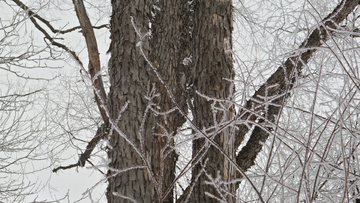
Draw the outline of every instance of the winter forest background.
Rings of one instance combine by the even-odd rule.
[[[36,0],[32,1],[1,0],[0,8],[0,202],[181,202],[360,202],[359,139],[360,88],[359,69],[359,21],[360,13],[358,0],[301,0],[138,0],[84,1]]]

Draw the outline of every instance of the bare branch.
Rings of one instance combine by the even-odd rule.
[[[100,98],[96,93],[95,95],[99,111],[100,111],[103,119],[106,125],[108,125],[108,118],[105,111],[102,107],[102,103],[106,103],[106,95],[103,84],[102,78],[100,73],[101,71],[100,60],[98,48],[96,38],[89,18],[87,14],[82,0],[73,0],[73,1],[78,19],[82,28],[82,32],[84,36],[86,41],[89,59],[89,72],[94,82],[94,88],[100,91]]]
[[[34,16],[38,16],[33,12],[25,5],[20,1],[18,0],[12,0],[17,4],[23,9],[28,12],[30,19],[36,28],[45,35],[45,39],[49,40],[51,44],[60,48],[64,50],[70,54],[83,68],[83,64],[80,59],[74,51],[73,51],[63,44],[59,43],[55,41],[54,42],[55,38],[51,37],[45,30],[45,29],[40,26],[37,22]],[[39,19],[44,19],[39,16],[38,20]],[[50,25],[47,25],[53,27],[48,23]]]
[[[100,140],[105,138],[108,134],[109,133],[106,125],[104,124],[102,124],[98,129],[95,136],[93,138],[88,144],[86,148],[85,152],[80,155],[79,160],[76,164],[72,164],[67,166],[61,166],[54,169],[53,170],[54,173],[61,169],[62,170],[68,169],[76,167],[84,167],[86,162],[90,157],[92,152]]]
[[[59,33],[63,34],[71,32],[78,29],[82,29],[81,26],[77,26],[66,30],[59,30],[58,34]],[[93,30],[94,29],[109,28],[109,24],[102,24],[104,25],[96,26],[92,26]],[[82,30],[79,31],[82,32]]]
[[[297,79],[298,72],[301,72],[302,68],[309,60],[321,45],[325,41],[328,39],[331,33],[338,29],[338,24],[344,20],[357,6],[360,2],[357,0],[343,0],[319,25],[300,46],[298,51],[291,57],[286,60],[284,64],[277,69],[264,84],[260,87],[246,104],[246,108],[249,109],[264,110],[266,105],[268,105],[268,109],[266,113],[267,117],[271,122],[275,122],[275,117],[277,117],[282,109],[278,106],[283,106],[287,97],[289,97],[294,84]],[[253,149],[262,148],[262,142],[267,139],[269,133],[258,127],[252,134],[250,140],[246,145],[239,153],[236,159],[239,166],[245,171],[252,166],[257,155],[260,150],[255,153],[250,152],[249,149]],[[243,114],[237,114],[239,115],[238,119],[254,121],[258,118],[248,110],[243,110]],[[245,135],[249,129],[243,125],[239,127],[242,131],[237,132],[237,139],[236,143],[238,147]],[[268,97],[273,97],[278,95],[283,95],[270,102],[262,99]],[[256,101],[264,101],[261,103]],[[254,139],[255,136],[258,139]]]
[[[81,26],[77,26],[66,30],[59,30],[54,28],[49,21],[43,18],[34,12],[27,6],[19,0],[13,0],[14,4],[15,3],[21,8],[27,12],[30,17],[33,17],[39,20],[45,24],[53,33],[58,33],[63,34],[71,32],[77,29],[81,29],[82,28]],[[92,28],[96,29],[100,29],[105,27],[107,28],[110,26],[107,24],[102,24],[104,25],[96,26],[92,26]]]

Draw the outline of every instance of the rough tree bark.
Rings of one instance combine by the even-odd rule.
[[[185,69],[184,65],[180,63],[182,54],[179,52],[181,35],[183,28],[181,11],[186,4],[179,1],[168,1],[162,0],[155,3],[155,7],[148,1],[127,2],[113,1],[113,12],[111,22],[111,36],[112,42],[109,50],[112,55],[110,62],[111,89],[109,95],[109,107],[112,119],[116,120],[121,109],[129,101],[128,107],[122,114],[118,124],[119,128],[136,145],[137,151],[115,132],[110,139],[111,148],[108,153],[110,159],[109,182],[107,197],[109,202],[127,202],[126,198],[130,198],[138,202],[173,202],[173,182],[175,178],[175,167],[177,156],[173,147],[174,142],[173,138],[178,127],[181,127],[186,120],[181,115],[179,111],[187,112],[185,92],[185,72],[178,69]],[[148,25],[151,20],[152,39],[142,39],[142,47],[145,51],[145,57],[149,57],[155,71],[149,67],[138,47],[140,39],[136,34],[136,30],[132,27],[130,15],[134,21],[137,30],[144,36],[149,29]],[[145,166],[146,168],[133,169],[116,174],[120,170],[136,166]],[[148,12],[152,9],[152,13]]]
[[[156,193],[154,177],[149,166],[152,158],[144,153],[149,150],[143,143],[143,136],[153,136],[151,135],[144,135],[142,122],[148,102],[144,96],[149,95],[149,87],[150,77],[146,68],[146,62],[139,49],[136,45],[140,40],[132,24],[131,17],[133,18],[138,29],[144,34],[149,30],[150,14],[151,4],[147,1],[143,0],[135,1],[128,1],[112,0],[111,30],[111,43],[109,51],[111,55],[109,66],[110,83],[111,85],[108,97],[108,106],[112,120],[119,122],[114,123],[122,132],[127,137],[128,141],[114,129],[110,139],[110,147],[108,150],[109,163],[107,196],[108,202],[114,203],[125,202],[152,202],[158,198]],[[145,40],[142,45],[146,54],[148,51],[148,44]],[[121,111],[126,105],[128,104],[125,110]],[[133,142],[133,146],[128,143]],[[119,113],[121,116],[119,120]]]
[[[151,91],[148,97],[153,98],[153,107],[147,122],[146,131],[146,143],[151,143],[147,153],[151,154],[152,158],[151,167],[155,173],[161,194],[161,201],[166,202],[173,202],[173,190],[174,186],[176,161],[178,156],[175,152],[174,147],[174,138],[177,133],[177,129],[183,125],[186,120],[184,116],[180,113],[179,108],[183,112],[187,112],[187,108],[185,92],[185,71],[186,67],[181,63],[182,51],[183,53],[180,37],[184,29],[181,11],[187,4],[181,1],[158,0],[155,4],[153,11],[154,17],[151,22],[151,27],[152,35],[150,41],[150,60],[156,69],[157,74],[151,69],[151,78],[150,85]],[[151,132],[154,136],[149,136]]]
[[[193,52],[194,66],[193,75],[194,97],[193,108],[193,116],[195,125],[207,135],[211,139],[215,141],[230,158],[234,158],[235,154],[234,143],[234,136],[231,135],[231,125],[224,126],[224,122],[233,119],[233,106],[227,102],[231,100],[234,87],[232,82],[226,79],[233,79],[234,75],[232,55],[231,56],[232,38],[232,1],[219,1],[197,0],[194,4]],[[218,202],[219,199],[229,202],[235,202],[235,198],[231,194],[235,195],[235,186],[232,184],[222,184],[221,181],[230,181],[235,179],[235,171],[233,167],[225,157],[207,141],[198,134],[199,138],[193,142],[193,160],[197,162],[192,171],[192,182],[190,186],[193,187],[192,191],[186,191],[191,193],[189,202]]]

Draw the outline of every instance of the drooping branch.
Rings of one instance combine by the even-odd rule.
[[[251,112],[255,111],[263,111],[268,122],[274,123],[276,117],[280,114],[281,109],[290,93],[297,78],[298,73],[301,72],[303,66],[306,64],[323,42],[327,40],[331,34],[339,28],[339,24],[356,8],[359,3],[359,0],[343,0],[331,13],[318,24],[318,28],[312,31],[308,38],[302,43],[298,50],[298,53],[287,59],[284,64],[277,69],[271,76],[255,93],[247,103],[245,109],[238,119],[243,120],[248,120],[254,122],[259,117]],[[245,171],[254,165],[255,158],[261,150],[263,141],[269,136],[268,131],[256,126],[249,140],[245,146],[239,153],[236,158],[237,164]],[[236,138],[236,148],[240,145],[245,135],[249,129],[245,125],[241,125]],[[264,98],[276,98],[269,101],[264,100]],[[264,111],[267,105],[267,110],[265,113]]]
[[[27,6],[19,0],[11,0],[15,3],[21,8],[25,11],[26,11],[28,15],[32,18],[35,18],[39,20],[45,24],[53,33],[61,33],[61,31],[54,28],[50,23],[50,22],[40,16],[34,12]]]
[[[85,151],[81,154],[77,163],[66,166],[60,166],[54,169],[53,170],[54,173],[61,169],[63,170],[72,168],[77,167],[84,167],[86,162],[89,159],[92,152],[100,140],[105,138],[108,134],[109,133],[106,125],[104,124],[102,124],[98,129],[95,136],[93,138],[88,144]]]

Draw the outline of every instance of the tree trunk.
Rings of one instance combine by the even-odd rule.
[[[233,79],[234,75],[233,64],[231,52],[232,42],[232,18],[231,1],[217,1],[199,0],[194,2],[194,19],[193,42],[194,74],[193,83],[195,92],[193,116],[195,124],[204,134],[199,137],[207,136],[210,139],[214,140],[230,158],[234,158],[235,154],[234,143],[234,138],[231,134],[231,126],[225,126],[224,122],[231,120],[233,116],[233,107],[229,102],[225,102],[231,100],[234,87],[232,82],[226,79]],[[198,162],[192,171],[192,176],[193,190],[190,197],[189,202],[218,202],[220,199],[227,202],[235,202],[235,198],[231,194],[235,194],[235,185],[231,184],[223,184],[223,181],[227,182],[235,179],[235,170],[221,153],[204,138],[198,138],[193,143],[193,159]]]
[[[149,148],[152,159],[151,167],[156,173],[157,180],[159,184],[159,189],[161,196],[163,202],[174,202],[173,191],[174,186],[176,161],[178,156],[175,152],[174,147],[174,137],[177,133],[177,129],[183,125],[186,120],[182,113],[188,112],[187,108],[185,90],[185,67],[181,62],[180,46],[182,48],[180,38],[183,28],[181,9],[187,5],[179,1],[160,0],[156,2],[153,12],[155,16],[152,20],[151,28],[152,34],[150,45],[151,50],[150,55],[151,63],[155,66],[156,70],[151,73],[151,86],[152,90],[150,97],[154,97],[152,101],[154,103],[153,110],[158,112],[151,112],[149,120],[153,121],[153,126],[148,126],[146,130],[150,131],[154,128],[153,132],[154,136],[146,136],[146,143],[152,143]],[[159,74],[158,76],[155,71]]]
[[[177,157],[174,148],[174,136],[178,127],[181,127],[186,120],[181,114],[179,108],[183,112],[187,112],[185,89],[185,67],[181,62],[182,55],[179,51],[180,41],[183,28],[181,12],[186,5],[178,1],[170,1],[162,0],[155,3],[155,7],[146,1],[141,1],[126,3],[113,2],[113,12],[111,20],[111,41],[110,51],[112,55],[109,66],[111,81],[111,87],[109,95],[109,105],[112,121],[116,120],[125,104],[129,102],[128,107],[124,110],[118,123],[118,127],[135,146],[131,146],[119,133],[114,131],[110,140],[111,145],[108,154],[110,160],[109,183],[107,194],[108,202],[129,202],[133,200],[137,202],[173,202],[173,182],[175,178],[175,169]],[[141,45],[145,52],[143,57],[137,46],[140,40],[131,24],[131,15],[134,19],[135,25],[143,36],[149,29],[150,21],[152,32],[150,43],[148,38],[143,39]],[[149,57],[154,70],[148,65],[144,57]],[[154,8],[151,15],[149,9]]]
[[[110,88],[108,99],[108,104],[110,113],[112,128],[118,126],[118,130],[113,130],[109,140],[110,146],[108,150],[109,165],[108,178],[108,186],[106,195],[109,203],[130,202],[151,202],[159,198],[155,189],[156,185],[154,180],[154,176],[149,166],[152,158],[150,154],[145,154],[149,146],[144,143],[144,135],[142,122],[148,102],[145,97],[149,92],[149,87],[150,77],[146,67],[146,62],[139,49],[136,45],[140,40],[131,22],[131,17],[133,17],[136,27],[144,34],[149,30],[150,14],[150,3],[144,0],[134,1],[128,1],[112,0],[111,33],[111,43],[110,47],[111,57],[109,62]],[[141,44],[146,54],[148,51],[148,44],[146,40]],[[122,110],[128,102],[126,109]]]

